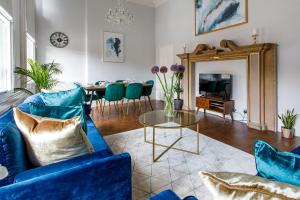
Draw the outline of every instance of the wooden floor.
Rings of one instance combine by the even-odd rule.
[[[200,133],[224,143],[232,146],[246,152],[253,154],[253,148],[255,141],[259,140],[263,140],[280,149],[284,151],[290,151],[296,147],[300,146],[300,138],[298,137],[291,140],[282,138],[279,133],[276,133],[264,131],[258,131],[247,127],[247,125],[243,123],[235,121],[233,123],[229,120],[224,123],[223,119],[217,116],[209,114],[204,115],[203,113],[199,112],[202,118],[200,122]],[[135,129],[142,128],[138,121],[138,117],[140,114],[138,110],[138,105],[134,108],[133,104],[130,104],[130,110],[129,115],[120,114],[116,112],[114,108],[112,107],[110,115],[108,113],[108,108],[105,108],[104,115],[102,115],[98,108],[94,108],[92,112],[92,117],[97,127],[104,136],[118,133]],[[154,109],[163,109],[163,102],[159,101],[152,101]],[[143,103],[143,112],[150,111],[149,105]],[[192,129],[196,130],[196,126]]]

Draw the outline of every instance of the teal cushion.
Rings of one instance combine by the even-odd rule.
[[[41,93],[40,95],[45,104],[45,105],[52,106],[75,106],[80,104],[83,103],[84,99],[84,96],[82,92],[81,88],[76,88],[74,89],[60,92],[48,93]]]
[[[257,141],[255,145],[255,158],[257,171],[259,176],[276,181],[282,182],[298,186],[300,186],[300,155],[289,152],[283,152],[262,141]]]
[[[45,106],[37,105],[33,103],[30,103],[30,114],[43,117],[58,119],[70,119],[77,116],[80,116],[82,123],[82,127],[85,132],[87,131],[87,129],[85,117],[85,113],[84,108],[82,104],[75,106]]]

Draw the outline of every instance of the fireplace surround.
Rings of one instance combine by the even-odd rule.
[[[247,104],[248,116],[247,123],[249,127],[260,130],[264,130],[277,131],[277,44],[271,43],[253,44],[240,46],[230,40],[221,40],[219,48],[205,44],[198,44],[195,50],[191,53],[178,54],[177,56],[181,59],[182,64],[186,66],[187,70],[186,70],[183,82],[184,88],[183,98],[185,103],[184,107],[190,110],[195,108],[196,97],[195,92],[195,78],[196,80],[195,69],[196,63],[212,61],[239,60],[247,60]]]

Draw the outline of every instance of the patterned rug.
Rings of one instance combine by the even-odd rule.
[[[152,158],[152,145],[144,142],[144,129],[138,129],[105,137],[105,139],[115,154],[125,152],[129,152],[132,158],[133,182],[133,200],[143,200],[164,190],[171,189],[178,194],[182,198],[189,195],[193,195],[200,199],[208,200],[212,198],[208,191],[202,183],[198,175],[198,171],[215,171],[238,172],[252,174],[256,174],[255,163],[253,156],[240,150],[200,134],[200,155],[196,155],[175,150],[171,150],[159,159],[157,162],[153,163]],[[183,148],[192,151],[196,151],[196,132],[189,129],[183,129],[183,139],[174,147]],[[165,130],[157,129],[156,134],[156,142],[162,144],[172,144],[180,134],[178,130]],[[152,134],[152,129],[147,129],[147,140],[151,142]],[[156,156],[166,148],[161,147],[156,148]]]

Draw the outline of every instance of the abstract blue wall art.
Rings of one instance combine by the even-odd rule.
[[[248,0],[195,0],[195,23],[196,35],[227,28],[234,26],[243,24],[248,22]]]
[[[106,62],[124,62],[124,35],[120,33],[104,32],[104,38],[103,57],[103,61]]]

